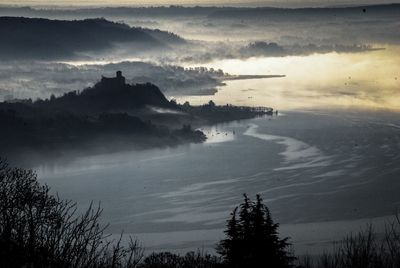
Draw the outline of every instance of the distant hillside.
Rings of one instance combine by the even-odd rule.
[[[208,15],[208,18],[215,19],[260,19],[262,18],[270,20],[285,20],[289,21],[298,20],[307,20],[324,19],[324,20],[341,18],[344,19],[348,18],[355,19],[371,19],[376,17],[380,18],[384,17],[385,18],[391,17],[398,18],[400,10],[400,4],[385,4],[383,5],[376,5],[344,7],[307,8],[296,8],[292,9],[286,8],[270,8],[266,7],[258,8],[224,8],[218,9]]]
[[[173,44],[181,44],[186,41],[174,34],[157,30],[152,30],[140,28],[132,28],[125,24],[112,22],[104,19],[90,19],[69,21],[65,20],[54,20],[34,18],[14,17],[0,17],[0,35],[3,39],[0,43],[0,59],[68,59],[73,58],[80,53],[89,52],[96,52],[112,48],[116,44],[126,44],[133,49],[137,48],[142,50],[159,49],[166,49]]]
[[[193,7],[171,6],[138,7],[110,7],[90,8],[68,9],[69,8],[61,9],[44,9],[28,7],[0,6],[0,16],[14,16],[16,15],[21,16],[50,17],[54,18],[59,17],[101,17],[105,16],[116,17],[124,16],[141,17],[172,17],[176,18],[177,16],[181,17],[194,16],[205,16],[220,8],[214,7]]]
[[[26,7],[8,7],[6,6],[0,7],[0,16],[16,15],[21,16],[50,17],[52,18],[61,17],[101,17],[105,16],[110,17],[141,17],[164,18],[189,17],[229,18],[244,17],[251,19],[254,15],[256,19],[260,17],[272,18],[296,16],[328,16],[333,14],[341,16],[360,14],[365,8],[368,12],[369,16],[380,15],[398,16],[400,8],[400,4],[391,4],[361,5],[353,6],[324,7],[318,8],[283,8],[261,7],[257,8],[249,7],[202,7],[198,6],[194,7],[172,6],[140,7],[117,7],[95,8],[65,9],[45,9]]]

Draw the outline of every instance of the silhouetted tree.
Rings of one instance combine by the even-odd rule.
[[[107,237],[104,233],[106,226],[100,226],[99,219],[102,209],[91,206],[83,215],[76,215],[77,205],[68,201],[64,201],[49,193],[49,187],[40,185],[33,171],[9,167],[5,161],[0,160],[0,268],[19,267],[40,268],[55,267],[59,268],[76,267],[98,268],[107,267],[136,267],[143,256],[143,251],[136,240],[131,240],[128,247],[122,247],[120,243],[121,239],[115,243],[106,239]]]
[[[214,102],[211,100],[208,102],[208,106],[211,108],[214,108],[216,106]]]
[[[372,225],[368,225],[365,229],[361,229],[358,233],[351,233],[333,246],[332,249],[326,252],[321,255],[312,257],[308,255],[302,256],[299,262],[301,268],[396,268],[400,267],[400,217],[397,213],[395,217],[387,222],[383,234],[375,231]]]
[[[229,220],[227,221],[226,238],[219,243],[217,247],[217,252],[223,256],[225,262],[228,267],[263,267],[280,268],[293,267],[293,263],[294,259],[288,249],[290,245],[287,238],[280,239],[278,232],[278,224],[273,222],[269,209],[262,203],[262,198],[258,195],[255,203],[250,200],[245,194],[244,197],[244,202],[234,209]]]
[[[231,218],[227,222],[227,228],[225,232],[227,238],[221,241],[218,246],[217,250],[219,254],[223,256],[227,263],[237,263],[240,259],[240,241],[241,243],[240,234],[240,228],[239,224],[237,220],[237,213],[238,207],[236,207],[231,214]]]

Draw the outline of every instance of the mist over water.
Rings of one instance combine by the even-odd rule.
[[[215,60],[206,64],[183,64],[183,68],[192,68],[200,66],[221,70],[232,75],[281,75],[285,77],[273,78],[261,78],[234,80],[219,78],[213,81],[212,74],[199,75],[181,71],[177,72],[167,65],[158,66],[155,62],[143,63],[136,61],[131,63],[87,62],[83,64],[79,62],[68,62],[75,66],[65,65],[53,66],[49,64],[39,66],[41,72],[49,71],[50,77],[44,77],[35,72],[28,74],[19,67],[4,67],[4,76],[0,78],[4,82],[0,94],[4,98],[10,95],[17,97],[48,97],[52,94],[58,95],[71,89],[78,90],[91,85],[102,73],[109,74],[116,68],[121,68],[128,76],[129,82],[143,82],[147,80],[153,81],[158,84],[168,97],[177,99],[181,103],[188,101],[192,104],[200,105],[212,100],[219,104],[228,104],[255,106],[271,106],[277,109],[291,110],[320,108],[339,109],[387,109],[399,112],[400,94],[400,75],[398,67],[400,61],[399,46],[390,46],[383,50],[353,54],[349,53],[341,54],[333,53],[304,56],[272,57],[261,57],[245,59],[237,59]],[[10,80],[10,74],[14,72],[14,78]],[[46,78],[52,81],[45,82]],[[159,73],[159,77],[153,75]],[[69,80],[68,76],[74,79]]]
[[[231,103],[239,105],[246,105],[261,106],[270,105],[277,109],[327,108],[334,109],[353,108],[360,109],[387,109],[399,111],[400,105],[400,82],[398,65],[400,64],[399,47],[389,47],[384,50],[357,54],[342,54],[332,53],[321,55],[299,56],[268,58],[252,58],[245,60],[234,59],[230,60],[215,61],[204,66],[218,69],[222,69],[229,73],[245,75],[252,74],[262,75],[269,74],[284,74],[283,78],[262,79],[231,81],[226,81],[226,86],[220,88],[213,100],[220,104]],[[208,96],[189,97],[189,101],[198,104],[206,102]]]
[[[144,32],[155,38],[158,49],[146,51],[156,44],[138,45],[123,39],[112,40],[121,27],[109,24],[109,31],[99,49],[95,48],[75,51],[79,46],[65,47],[65,59],[61,59],[64,52],[57,51],[58,58],[38,63],[33,60],[20,64],[16,62],[2,62],[0,97],[14,96],[21,98],[47,98],[52,94],[59,95],[71,90],[80,90],[94,83],[101,74],[110,75],[120,68],[126,75],[129,82],[152,82],[158,85],[164,93],[183,102],[187,100],[195,104],[202,104],[212,99],[221,104],[256,105],[271,106],[277,109],[325,108],[374,108],[399,110],[399,89],[400,77],[398,66],[400,62],[397,6],[365,8],[331,9],[256,10],[207,7],[190,8],[174,7],[134,8],[44,9],[0,9],[0,14],[68,20],[76,20],[102,17],[112,22],[125,23],[138,31],[144,28],[157,30]],[[213,81],[213,75],[201,76],[171,69],[171,65],[175,67],[195,67],[204,66],[235,75],[285,75],[285,78]],[[179,35],[179,38],[159,31],[157,29]],[[104,21],[94,20],[102,28]],[[227,86],[221,86],[220,82],[224,82]],[[90,39],[85,44],[89,47]],[[65,46],[62,42],[56,45]],[[97,32],[99,28],[92,28]]]
[[[192,8],[173,7],[97,9],[15,9],[0,8],[0,14],[66,20],[62,23],[67,29],[71,19],[90,29],[106,25],[109,32],[99,37],[102,47],[92,47],[90,38],[84,43],[90,47],[80,51],[80,37],[69,32],[68,42],[49,40],[62,47],[53,58],[39,49],[28,58],[10,59],[8,53],[0,63],[0,99],[14,103],[16,98],[55,98],[71,91],[80,91],[95,84],[102,76],[113,77],[116,70],[121,70],[129,84],[153,82],[169,100],[175,99],[179,104],[204,105],[211,100],[218,105],[256,106],[271,107],[279,112],[275,115],[211,125],[195,125],[208,136],[205,142],[198,144],[190,143],[160,148],[129,149],[116,138],[111,140],[120,146],[106,151],[104,141],[95,144],[100,150],[77,149],[56,151],[55,157],[34,152],[17,164],[37,170],[40,182],[47,184],[63,198],[76,201],[82,211],[92,202],[100,202],[104,210],[102,221],[111,224],[106,231],[114,235],[121,231],[138,237],[148,251],[176,251],[180,253],[201,248],[214,253],[216,243],[224,236],[223,230],[230,212],[242,199],[243,192],[253,196],[260,193],[272,213],[274,220],[280,223],[281,236],[290,236],[297,254],[320,253],[351,232],[358,231],[368,223],[373,223],[380,234],[384,229],[384,224],[400,206],[400,153],[400,50],[398,6],[373,9],[325,10],[281,10],[276,14],[269,10],[239,10],[227,8]],[[174,118],[169,120],[167,116],[186,116],[185,112],[147,104],[146,109],[165,126],[178,124]],[[147,43],[136,44],[136,34],[147,37]],[[44,20],[43,25],[52,25],[52,21]],[[127,42],[124,38],[127,34],[133,35]]]

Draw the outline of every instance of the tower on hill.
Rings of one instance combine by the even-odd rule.
[[[116,73],[116,77],[109,78],[107,77],[102,76],[101,83],[105,86],[107,86],[112,87],[125,85],[126,81],[124,76],[122,76],[122,72],[121,71],[117,71]]]

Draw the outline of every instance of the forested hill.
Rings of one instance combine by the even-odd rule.
[[[55,111],[65,111],[77,114],[94,114],[98,113],[119,111],[124,112],[133,110],[143,108],[149,105],[165,108],[175,108],[174,104],[168,101],[158,87],[150,83],[129,85],[130,84],[124,84],[100,82],[93,87],[85,89],[81,92],[72,91],[59,97],[52,97],[49,99],[36,101],[33,105],[41,109]]]
[[[183,143],[204,141],[206,137],[201,131],[194,130],[188,125],[176,125],[154,123],[147,118],[142,117],[145,112],[151,112],[153,107],[159,107],[165,110],[179,109],[176,103],[168,101],[157,86],[149,83],[130,85],[125,83],[125,79],[119,71],[119,76],[112,78],[104,78],[93,87],[85,89],[80,92],[72,91],[58,97],[53,96],[45,100],[16,100],[0,103],[0,125],[7,127],[0,134],[0,146],[3,156],[12,159],[27,155],[27,151],[37,154],[58,152],[85,148],[89,151],[101,152],[131,148],[141,148],[171,146]]]
[[[64,20],[53,20],[38,18],[12,17],[0,17],[0,34],[1,38],[0,47],[0,59],[70,59],[78,56],[79,53],[90,52],[97,52],[111,48],[116,44],[127,44],[131,47],[143,50],[160,49],[168,49],[171,44],[184,44],[185,40],[174,34],[162,31],[131,27],[125,24],[112,22],[104,19]]]

